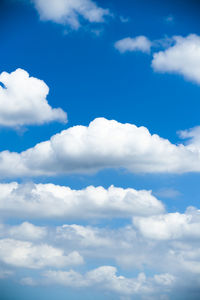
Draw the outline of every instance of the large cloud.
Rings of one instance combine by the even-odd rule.
[[[15,226],[4,225],[1,231],[0,250],[0,262],[4,262],[4,268],[13,267],[21,275],[23,266],[32,270],[26,272],[26,276],[32,275],[34,279],[27,277],[22,279],[21,283],[33,285],[40,283],[61,284],[67,287],[100,288],[121,295],[132,295],[136,294],[141,297],[152,293],[153,299],[158,299],[162,293],[172,292],[172,300],[176,293],[185,295],[180,299],[189,299],[188,291],[198,287],[200,271],[199,230],[200,219],[199,210],[189,207],[184,214],[174,213],[174,220],[171,213],[155,217],[150,223],[151,217],[142,218],[147,220],[149,229],[145,228],[145,232],[153,230],[151,235],[144,234],[144,230],[139,229],[138,223],[117,228],[86,226],[74,224],[67,224],[55,227],[51,225],[45,228],[45,233],[42,244],[36,244],[37,240],[30,242],[33,236],[32,232],[39,233],[42,228],[29,223],[29,227],[32,225],[32,230],[28,232],[24,224],[18,226],[20,234],[24,241],[20,241],[16,237],[20,237]],[[96,266],[108,264],[121,267],[129,272],[151,272],[153,278],[146,278],[143,274],[139,276],[143,283],[139,285],[138,278],[129,278],[116,275],[116,267],[102,267],[89,271],[94,262]],[[46,281],[38,276],[37,269],[46,269],[45,275]],[[85,273],[83,274],[79,266],[84,260],[88,263],[84,267]],[[76,271],[67,269],[69,261],[76,266]],[[164,239],[155,229],[161,228]],[[59,268],[59,271],[51,270],[47,267],[54,268]],[[156,217],[159,223],[153,223]],[[187,282],[186,290],[182,290]],[[174,222],[175,218],[182,221]],[[190,297],[195,300],[199,297]],[[4,237],[9,235],[9,239]]]
[[[182,144],[178,145],[173,144],[155,134],[151,135],[146,127],[138,127],[131,124],[122,124],[114,120],[110,121],[103,118],[99,118],[92,121],[88,127],[82,126],[75,126],[51,137],[49,141],[43,142],[38,144],[34,147],[20,153],[6,151],[0,152],[0,178],[27,176],[52,175],[76,173],[90,173],[107,168],[124,168],[134,173],[175,173],[196,172],[200,172],[200,155],[199,130],[198,128],[188,131],[182,132],[181,135],[190,137],[190,140],[186,146]]]
[[[1,217],[28,218],[61,218],[67,220],[76,219],[115,218],[119,217],[124,218],[130,218],[137,215],[141,216],[159,214],[163,212],[164,208],[163,204],[154,197],[150,191],[143,190],[139,191],[129,188],[130,189],[117,188],[112,185],[109,189],[105,189],[102,187],[96,187],[90,186],[81,190],[73,190],[68,187],[51,184],[18,184],[15,182],[7,184],[0,184],[0,203]],[[25,223],[21,229],[34,233],[34,229],[29,224]],[[15,230],[20,234],[20,227]]]
[[[200,36],[193,34],[191,34],[186,37],[178,36],[173,36],[174,45],[173,45],[165,50],[154,54],[153,56],[152,65],[155,71],[161,72],[176,73],[182,75],[187,79],[196,83],[200,84]]]
[[[49,105],[46,98],[49,92],[49,88],[43,81],[33,77],[29,77],[29,74],[25,71],[21,69],[17,69],[17,70],[11,73],[4,72],[0,74],[0,82],[4,85],[0,87],[0,126],[17,127],[27,125],[41,124],[54,121],[65,122],[67,121],[67,116],[65,112],[60,108],[54,109]]]
[[[94,1],[90,0],[47,0],[49,1],[43,0],[32,0],[36,8],[39,13],[42,20],[51,21],[61,24],[65,24],[69,25],[72,29],[78,29],[81,25],[81,18],[91,23],[100,23],[105,21],[105,16],[110,14],[108,9],[104,9],[98,6]]]

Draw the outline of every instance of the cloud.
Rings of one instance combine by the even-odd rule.
[[[46,244],[34,245],[33,243],[12,239],[0,239],[0,261],[4,263],[12,266],[25,268],[38,269],[46,267],[50,267],[61,268],[65,266],[79,265],[83,263],[83,259],[77,251],[72,252],[67,255],[65,255],[63,250],[50,246]]]
[[[91,186],[81,190],[73,190],[68,187],[51,184],[19,184],[15,182],[7,184],[0,184],[0,208],[2,217],[17,218],[50,218],[75,219],[86,219],[84,220],[100,218],[130,218],[135,215],[145,216],[146,215],[159,214],[164,212],[164,205],[151,194],[151,191],[147,191],[143,190],[139,191],[130,188],[128,189],[119,188],[112,186],[107,189]],[[36,228],[27,222],[19,226],[12,228],[11,232],[21,237],[24,236],[29,235],[33,238],[41,238],[45,233],[45,228]]]
[[[0,152],[0,178],[6,178],[28,176],[41,176],[39,175],[53,176],[61,174],[91,174],[100,170],[108,168],[113,168],[118,169],[123,168],[134,173],[173,173],[200,172],[200,157],[199,132],[198,128],[189,131],[194,136],[188,140],[186,145],[181,144],[177,145],[171,143],[155,134],[151,135],[147,128],[143,127],[138,127],[131,124],[123,124],[113,120],[109,120],[102,118],[97,118],[87,126],[77,126],[64,130],[60,133],[52,136],[50,140],[38,144],[34,147],[20,153],[6,151]]]
[[[153,54],[152,67],[156,72],[171,73],[175,73],[184,76],[184,78],[190,81],[197,82],[195,83],[200,84],[200,36],[193,34],[191,34],[186,37],[178,36],[173,36],[174,45],[173,45],[165,50]]]
[[[21,240],[38,240],[42,239],[46,236],[47,232],[47,228],[43,227],[36,226],[28,222],[25,222],[20,225],[12,226],[11,227],[7,229],[7,235]]]
[[[122,53],[124,53],[128,51],[132,52],[135,51],[140,51],[146,53],[150,53],[151,48],[152,44],[150,40],[147,37],[143,36],[139,36],[132,38],[128,37],[120,40],[115,43],[114,45],[117,50]]]
[[[0,240],[0,262],[9,266],[16,270],[16,278],[23,276],[23,272],[20,268],[27,268],[25,275],[20,283],[25,285],[50,284],[59,284],[69,287],[89,289],[91,288],[99,289],[120,295],[137,295],[146,299],[165,299],[163,295],[171,293],[172,299],[177,292],[180,295],[184,294],[183,299],[189,299],[188,292],[199,286],[200,260],[199,242],[200,236],[199,232],[200,216],[199,210],[189,207],[184,214],[176,213],[157,216],[158,224],[148,223],[149,231],[153,230],[155,232],[150,235],[145,235],[135,223],[117,228],[86,226],[75,224],[65,224],[62,226],[50,226],[46,228],[46,235],[44,236],[42,244],[36,244],[32,242],[18,241],[13,234],[13,239],[4,238]],[[135,278],[128,278],[117,274],[117,266],[129,272],[139,273],[148,271],[153,277],[147,278],[143,273]],[[90,271],[91,264],[101,265],[108,264],[108,262],[116,267],[105,266]],[[45,268],[46,279],[40,278],[37,270]],[[84,267],[85,273],[82,273],[83,269],[78,265],[83,262],[83,258],[88,263]],[[69,269],[69,262],[76,267],[76,271]],[[55,268],[59,270],[55,270],[49,270],[49,268]],[[3,233],[7,236],[7,230]],[[152,218],[146,217],[147,221]],[[9,225],[9,230],[13,227]],[[158,234],[159,228],[161,233]]]
[[[94,1],[90,0],[47,0],[49,1],[43,0],[32,0],[40,16],[41,20],[47,21],[51,21],[57,23],[70,26],[71,28],[76,30],[79,29],[82,24],[81,19],[90,23],[100,23],[105,22],[105,17],[111,14],[108,9],[104,9],[98,6]]]
[[[21,69],[17,69],[17,70],[11,73],[4,72],[0,74],[0,82],[2,83],[2,87],[0,84],[0,126],[14,127],[18,127],[26,125],[39,125],[53,121],[57,121],[66,123],[67,119],[66,113],[60,108],[54,109],[49,105],[46,98],[49,92],[49,88],[43,81],[33,77],[29,77],[29,75],[26,71]]]
[[[77,224],[58,226],[54,235],[56,238],[56,242],[64,247],[71,247],[70,251],[76,249],[87,259],[93,259],[106,261],[111,260],[121,267],[132,270],[144,270],[144,268],[158,272],[163,272],[170,273],[177,277],[181,285],[184,281],[183,272],[188,271],[188,276],[192,276],[192,274],[200,273],[200,265],[199,261],[200,257],[199,244],[200,235],[199,231],[200,221],[200,214],[199,210],[189,207],[184,214],[176,213],[169,213],[164,215],[148,217],[135,217],[132,225],[113,229],[109,228],[102,228],[91,226],[82,226]]]
[[[168,240],[188,238],[200,238],[199,228],[200,224],[200,212],[193,209],[189,209],[185,214],[178,213],[178,212],[174,213],[170,213],[162,215],[147,217],[146,218],[142,217],[135,217],[133,220],[134,224],[144,236],[151,239],[160,240]]]
[[[145,274],[141,273],[135,278],[129,278],[122,276],[117,276],[117,268],[110,266],[102,266],[93,270],[89,271],[83,275],[79,273],[72,270],[67,272],[63,271],[48,271],[43,274],[47,279],[47,282],[60,284],[66,286],[78,288],[85,287],[94,287],[112,292],[123,295],[146,294],[152,294],[156,292],[156,285],[157,283],[162,286],[162,290],[167,285],[172,285],[175,279],[172,275],[168,274],[164,274],[158,275],[154,278],[147,278]]]

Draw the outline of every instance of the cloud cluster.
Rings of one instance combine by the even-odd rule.
[[[163,274],[157,275],[153,278],[147,278],[144,273],[140,273],[137,278],[129,278],[122,276],[117,276],[117,268],[110,266],[102,266],[98,268],[90,271],[89,271],[83,275],[80,273],[71,270],[67,272],[63,271],[48,271],[43,274],[46,278],[49,283],[55,283],[71,287],[95,287],[99,289],[110,291],[119,294],[124,295],[153,294],[158,287],[163,289],[162,292],[164,292],[166,286],[170,286],[174,284],[175,279],[172,275],[168,274]]]
[[[69,25],[73,29],[77,30],[81,25],[81,18],[90,23],[101,23],[105,21],[105,17],[109,15],[110,13],[108,9],[104,9],[98,6],[94,1],[90,0],[47,0],[49,1],[43,0],[32,0],[36,8],[39,13],[41,19],[45,21],[52,21],[56,23]]]
[[[181,135],[187,135],[191,138],[186,145],[181,144],[177,145],[171,143],[155,134],[151,135],[147,128],[143,127],[138,127],[131,124],[123,124],[113,120],[109,120],[102,118],[98,118],[90,123],[88,127],[84,126],[75,126],[65,130],[58,134],[52,136],[50,140],[37,144],[36,146],[20,153],[6,151],[0,152],[0,178],[27,176],[37,176],[41,175],[54,176],[60,174],[84,173],[89,174],[107,168],[124,168],[134,173],[175,173],[200,172],[200,155],[199,132],[198,128],[182,133]],[[10,168],[11,164],[14,167]]]
[[[58,284],[74,288],[86,288],[91,287],[114,293],[118,295],[138,295],[147,299],[150,295],[156,299],[173,291],[182,289],[187,281],[188,288],[192,289],[198,285],[198,275],[200,275],[200,263],[199,238],[200,214],[198,209],[189,207],[184,214],[176,213],[167,213],[155,216],[134,217],[132,224],[118,228],[86,226],[75,224],[65,224],[61,226],[40,227],[26,222],[19,225],[1,225],[0,236],[0,262],[7,266],[19,269],[23,267],[33,270],[44,269],[42,277],[38,280],[38,274],[34,280],[34,273],[30,273],[31,277],[22,278],[21,283],[33,286],[40,283],[51,284]],[[94,260],[102,266],[109,260],[112,265],[116,265],[129,270],[135,269],[138,273],[146,269],[151,270],[156,268],[151,278],[147,278],[143,273],[136,278],[129,278],[122,276],[118,276],[116,267],[101,267],[85,273],[75,270],[65,270],[66,266],[79,266],[85,261],[89,262]],[[42,237],[43,243],[39,242]],[[56,267],[56,271],[51,269]]]
[[[151,64],[154,71],[164,73],[172,73],[182,75],[186,79],[195,83],[200,84],[200,36],[194,34],[190,34],[186,37],[180,36],[174,36],[171,38],[166,37],[166,38],[159,40],[151,41],[145,36],[140,36],[132,38],[128,37],[120,40],[115,43],[114,46],[120,53],[138,51],[150,53],[151,48],[154,48],[153,53],[152,63]],[[163,49],[160,51],[158,51],[158,47]]]
[[[81,219],[112,218],[130,218],[134,216],[141,216],[157,214],[164,212],[164,205],[151,194],[151,191],[147,191],[143,190],[139,191],[129,188],[127,189],[119,188],[112,186],[107,189],[91,186],[81,190],[73,190],[68,187],[51,184],[19,184],[15,182],[7,184],[0,184],[0,202],[1,218],[6,217],[23,218],[58,218],[71,220],[72,219]],[[29,232],[33,232],[34,228],[25,223],[22,228]],[[20,228],[17,228],[18,235],[20,232]],[[44,230],[39,233],[42,235]]]
[[[38,125],[54,121],[57,121],[66,123],[67,119],[67,115],[61,108],[53,109],[48,103],[46,98],[49,92],[49,88],[43,81],[33,77],[29,77],[29,75],[26,71],[21,69],[17,69],[17,70],[11,73],[4,72],[0,74],[0,82],[2,83],[2,87],[0,84],[0,126],[17,127],[27,125]]]
[[[128,51],[132,52],[135,51],[140,51],[146,53],[150,53],[151,48],[152,44],[151,42],[147,37],[143,36],[138,36],[133,38],[129,37],[125,38],[118,41],[114,44],[115,47],[119,52],[124,53]]]

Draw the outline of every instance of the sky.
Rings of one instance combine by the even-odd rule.
[[[0,36],[1,42],[0,55],[1,59],[0,70],[0,299],[5,300],[81,299],[158,300],[198,300],[200,296],[200,207],[199,203],[200,181],[200,40],[199,1],[190,0],[108,0],[1,0],[0,5]]]

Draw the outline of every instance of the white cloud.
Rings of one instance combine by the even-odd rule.
[[[200,227],[200,211],[196,210],[189,209],[185,214],[178,213],[178,212],[174,213],[170,213],[162,215],[147,217],[146,218],[142,217],[135,217],[133,220],[134,224],[140,231],[145,237],[158,240],[170,240],[184,238],[200,238],[199,225]]]
[[[175,279],[172,275],[168,274],[164,274],[158,275],[154,278],[147,278],[144,273],[140,273],[137,278],[129,278],[122,276],[117,276],[117,268],[110,266],[102,266],[98,268],[90,271],[89,271],[83,275],[79,273],[72,270],[67,272],[63,271],[48,271],[43,274],[47,279],[47,282],[60,284],[65,286],[74,287],[94,287],[105,290],[113,292],[121,295],[148,294],[152,294],[156,292],[156,284],[162,285],[162,290],[167,285],[172,285]]]
[[[182,289],[187,281],[188,289],[190,289],[200,285],[197,277],[200,273],[199,227],[200,221],[200,212],[194,208],[190,207],[184,214],[166,214],[162,217],[156,217],[160,221],[157,224],[149,223],[149,230],[154,230],[153,236],[144,234],[136,225],[137,231],[133,225],[117,228],[87,226],[83,226],[75,224],[55,227],[51,225],[47,229],[47,234],[44,238],[43,244],[36,244],[16,240],[14,234],[12,240],[5,239],[1,239],[0,244],[0,262],[15,268],[20,274],[20,278],[23,273],[20,269],[25,267],[31,269],[26,271],[25,277],[19,282],[26,285],[31,285],[51,283],[66,285],[67,287],[84,288],[88,289],[92,287],[116,293],[116,295],[132,295],[136,294],[145,299],[161,299],[160,296],[173,290]],[[152,273],[152,278],[146,278],[142,273],[141,278],[144,284],[137,278],[128,278],[116,275],[116,267],[108,267],[98,268],[92,271],[87,271],[83,274],[77,270],[78,266],[77,259],[80,263],[84,260],[79,258],[83,256],[87,264],[83,270],[89,270],[92,264],[114,264],[129,272],[139,272],[147,270]],[[38,276],[38,269],[43,268],[48,269],[48,267],[60,268],[58,272],[47,271],[46,282]],[[72,264],[73,259],[70,254],[78,251],[79,260],[75,254],[74,263],[77,271],[63,271],[69,260]],[[157,235],[158,227],[155,231],[155,226],[159,226],[161,234]],[[67,253],[60,249],[67,249]]]
[[[166,286],[168,286],[172,285],[175,279],[176,278],[172,275],[168,273],[164,274],[162,274],[156,275],[158,274],[154,275],[154,277],[155,281],[159,284]]]
[[[152,66],[155,71],[159,72],[176,73],[184,76],[188,80],[196,82],[198,84],[200,84],[200,36],[193,34],[191,34],[186,37],[178,36],[173,36],[174,45],[163,51],[157,52],[159,53],[154,53],[152,62]]]
[[[58,226],[56,229],[56,234],[57,240],[61,240],[69,242],[69,243],[78,245],[79,248],[101,248],[103,247],[108,248],[112,247],[113,242],[114,244],[115,236],[115,232],[113,231],[109,231],[103,228],[99,229],[98,227],[84,226],[79,225],[75,224],[69,225],[66,224],[62,226]]]
[[[47,229],[44,227],[36,226],[28,222],[25,222],[19,225],[13,226],[11,226],[7,231],[7,235],[16,239],[25,240],[38,240],[42,239],[46,236],[47,232]]]
[[[150,191],[143,190],[139,191],[129,188],[127,189],[119,188],[112,186],[107,189],[91,186],[81,190],[73,190],[68,187],[51,184],[19,184],[14,182],[7,184],[0,184],[0,208],[2,217],[27,218],[51,218],[76,219],[116,218],[118,217],[125,218],[130,218],[135,215],[145,216],[146,215],[159,214],[165,211],[163,204],[152,195]],[[23,223],[23,224],[11,230],[10,233],[16,234],[17,233],[20,238],[23,236],[30,236],[33,238],[40,238],[46,233],[44,228],[33,227],[30,223]]]
[[[114,45],[117,50],[122,53],[129,51],[131,52],[134,51],[140,51],[145,53],[149,53],[151,49],[152,44],[150,40],[147,37],[143,36],[139,36],[132,38],[128,37],[118,41]]]
[[[22,267],[36,269],[47,267],[52,267],[61,268],[67,266],[78,265],[83,263],[83,259],[77,251],[72,252],[67,255],[65,255],[63,250],[50,246],[46,244],[34,245],[33,243],[29,242],[12,239],[0,239],[0,261],[6,264],[17,267]]]
[[[109,15],[110,13],[108,9],[104,9],[98,6],[94,1],[90,0],[47,0],[49,1],[43,0],[32,0],[36,8],[39,13],[41,19],[45,21],[52,21],[56,23],[69,25],[73,29],[77,30],[81,25],[81,20],[82,18],[90,23],[101,23],[105,21],[105,17]]]
[[[33,77],[29,77],[29,74],[25,71],[21,69],[17,69],[17,70],[11,73],[4,72],[0,74],[0,82],[4,85],[0,87],[0,126],[17,127],[27,125],[42,124],[53,121],[66,122],[67,120],[67,116],[65,112],[60,108],[54,109],[49,105],[46,98],[49,92],[49,88],[43,81]]]
[[[60,133],[52,136],[50,140],[38,144],[34,147],[20,153],[6,151],[0,152],[0,177],[3,178],[9,177],[36,176],[44,175],[49,176],[61,174],[83,173],[90,174],[106,168],[124,168],[134,173],[175,173],[200,172],[200,144],[197,142],[200,138],[199,130],[190,131],[190,135],[193,134],[193,138],[188,141],[187,145],[180,144],[178,145],[173,144],[155,134],[151,135],[146,127],[138,127],[131,124],[123,124],[113,120],[109,120],[102,118],[97,118],[87,126],[77,126],[64,130]]]

